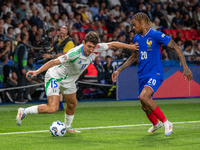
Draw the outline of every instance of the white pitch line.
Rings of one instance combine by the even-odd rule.
[[[76,128],[77,130],[81,130],[96,129],[101,129],[110,128],[114,128],[129,127],[144,126],[148,126],[153,124],[137,124],[135,125],[125,125],[113,126],[109,126],[95,127],[80,128]],[[32,133],[47,132],[49,132],[49,130],[42,130],[38,131],[32,131],[18,132],[1,133],[0,134],[0,135],[4,135],[17,134]],[[173,124],[180,124],[195,123],[200,123],[200,121],[186,121],[184,122],[173,122]]]

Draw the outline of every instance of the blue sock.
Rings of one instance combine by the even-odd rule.
[[[59,103],[59,108],[61,109],[65,108],[63,106],[63,102],[61,100]]]

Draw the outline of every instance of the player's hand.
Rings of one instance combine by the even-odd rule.
[[[116,82],[116,79],[119,74],[119,71],[117,70],[113,73],[112,74],[112,81],[115,82]]]
[[[44,55],[43,53],[43,58],[46,59],[51,58],[51,54],[45,53]]]
[[[130,49],[137,50],[139,51],[139,48],[138,50],[139,46],[137,42],[135,44],[131,45],[133,47]]]
[[[188,81],[191,81],[193,79],[193,75],[190,69],[184,69],[183,74],[185,81],[187,76]]]
[[[37,76],[38,73],[35,71],[30,71],[26,73],[26,78],[29,79],[27,78],[31,77]],[[33,74],[31,76],[28,74]]]

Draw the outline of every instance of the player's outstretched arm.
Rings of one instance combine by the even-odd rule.
[[[139,50],[138,47],[139,49],[138,43],[132,44],[126,44],[118,42],[109,42],[111,43],[107,43],[107,44],[110,50],[111,49],[119,49],[120,48],[134,50]]]
[[[183,66],[184,71],[183,69],[183,75],[186,80],[186,76],[190,82],[191,81],[193,77],[193,75],[189,68],[188,67],[186,62],[185,57],[182,51],[179,47],[174,41],[174,40],[171,39],[167,46],[167,47],[171,47],[170,48],[175,50],[179,59],[181,62]]]
[[[30,73],[31,75],[32,73],[31,77],[33,77],[44,71],[45,71],[54,66],[62,64],[61,63],[59,59],[55,59],[53,60],[52,60],[46,63],[37,70],[35,71],[30,71],[26,73],[26,79]]]
[[[112,74],[112,81],[115,82],[116,82],[117,76],[120,74],[118,73],[131,65],[138,59],[138,54],[139,56],[138,52],[134,52],[126,61],[125,63]]]

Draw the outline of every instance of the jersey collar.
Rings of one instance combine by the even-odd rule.
[[[141,34],[141,37],[144,37],[151,31],[151,28],[149,28],[149,29],[145,34],[144,36]]]
[[[81,48],[82,54],[84,57],[85,55],[83,49],[83,45]]]

